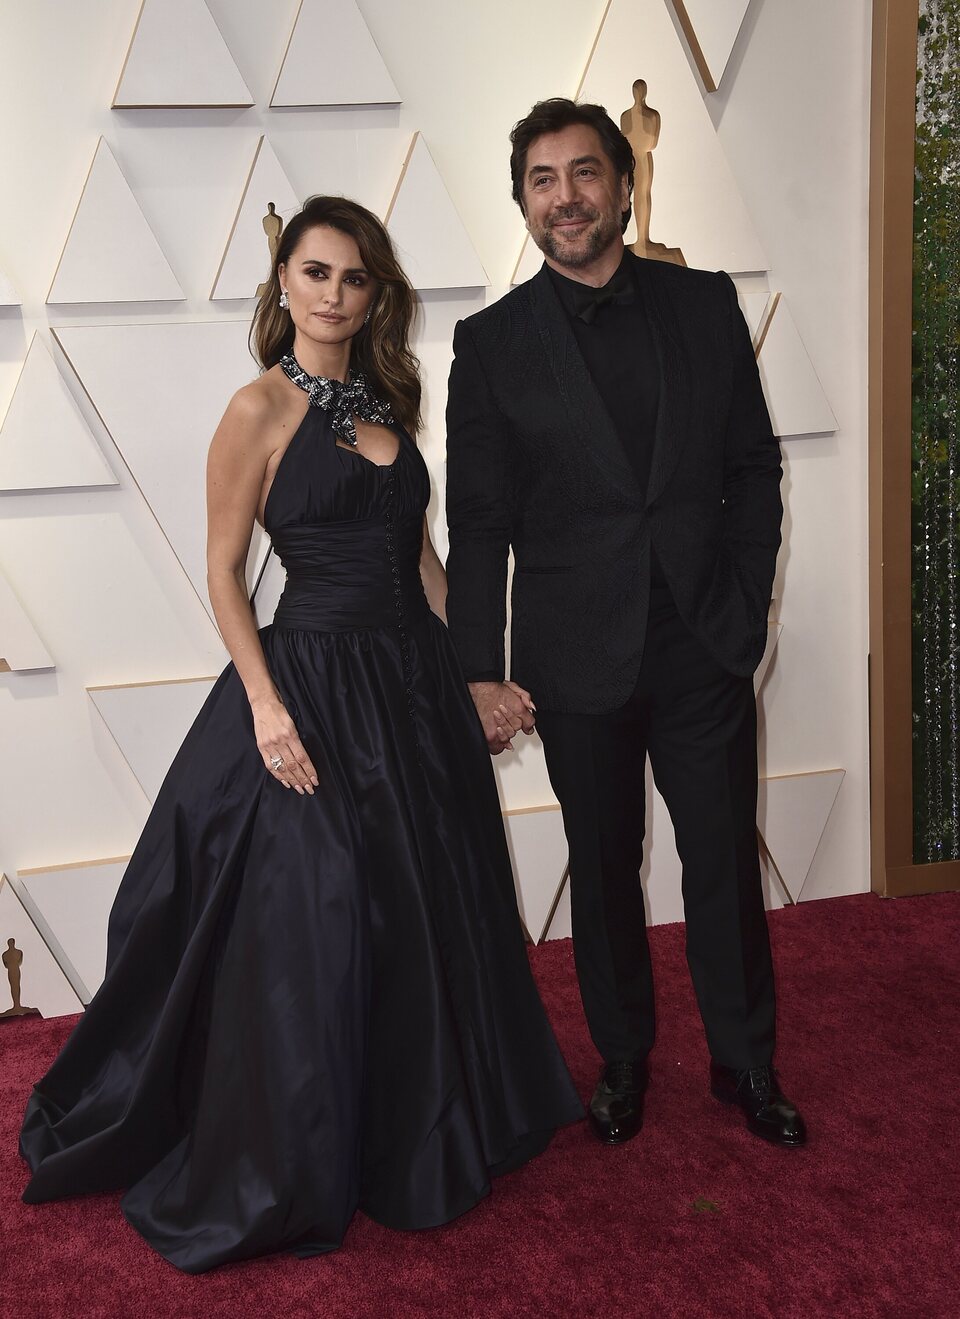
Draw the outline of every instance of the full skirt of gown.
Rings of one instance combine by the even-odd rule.
[[[259,633],[269,668],[321,781],[313,796],[288,791],[263,769],[245,693],[232,664],[223,672],[171,766],[122,882],[108,925],[107,978],[29,1102],[20,1145],[33,1173],[23,1197],[29,1202],[123,1187],[122,1212],[156,1250],[186,1272],[286,1248],[305,1256],[337,1248],[357,1207],[392,1228],[425,1228],[450,1221],[487,1195],[491,1180],[545,1148],[554,1129],[583,1113],[534,987],[524,947],[496,788],[482,732],[443,624],[426,608],[418,575],[420,525],[429,490],[421,458],[404,432],[395,464],[383,469],[334,443],[325,412],[310,408],[280,463],[264,519],[289,575],[275,622]]]

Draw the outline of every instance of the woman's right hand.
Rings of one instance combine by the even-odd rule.
[[[305,793],[312,795],[319,782],[314,766],[301,741],[294,722],[278,697],[272,697],[251,704],[257,745],[267,771],[287,788],[294,788],[301,796]]]

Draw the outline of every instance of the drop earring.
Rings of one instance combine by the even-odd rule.
[[[280,292],[279,305],[281,309],[289,309],[289,299],[287,291],[285,289]]]
[[[364,325],[368,324],[371,318],[372,312],[372,306],[368,308],[364,317]]]

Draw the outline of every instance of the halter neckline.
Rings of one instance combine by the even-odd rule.
[[[279,365],[289,379],[308,394],[308,404],[331,413],[331,424],[335,435],[353,447],[358,443],[353,417],[373,423],[390,424],[393,420],[389,404],[378,398],[362,374],[351,369],[346,383],[321,376],[311,376],[301,366],[292,351],[281,358]]]

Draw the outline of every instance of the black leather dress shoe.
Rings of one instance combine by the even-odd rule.
[[[767,1141],[789,1148],[801,1147],[806,1143],[806,1129],[803,1119],[796,1108],[780,1089],[773,1066],[761,1066],[740,1070],[726,1067],[711,1061],[710,1072],[711,1092],[721,1102],[738,1105],[745,1113],[749,1130]]]
[[[648,1077],[646,1058],[635,1062],[617,1061],[606,1063],[601,1071],[600,1079],[589,1104],[588,1114],[590,1126],[596,1137],[605,1144],[614,1145],[628,1141],[640,1131],[643,1118],[643,1105]]]

